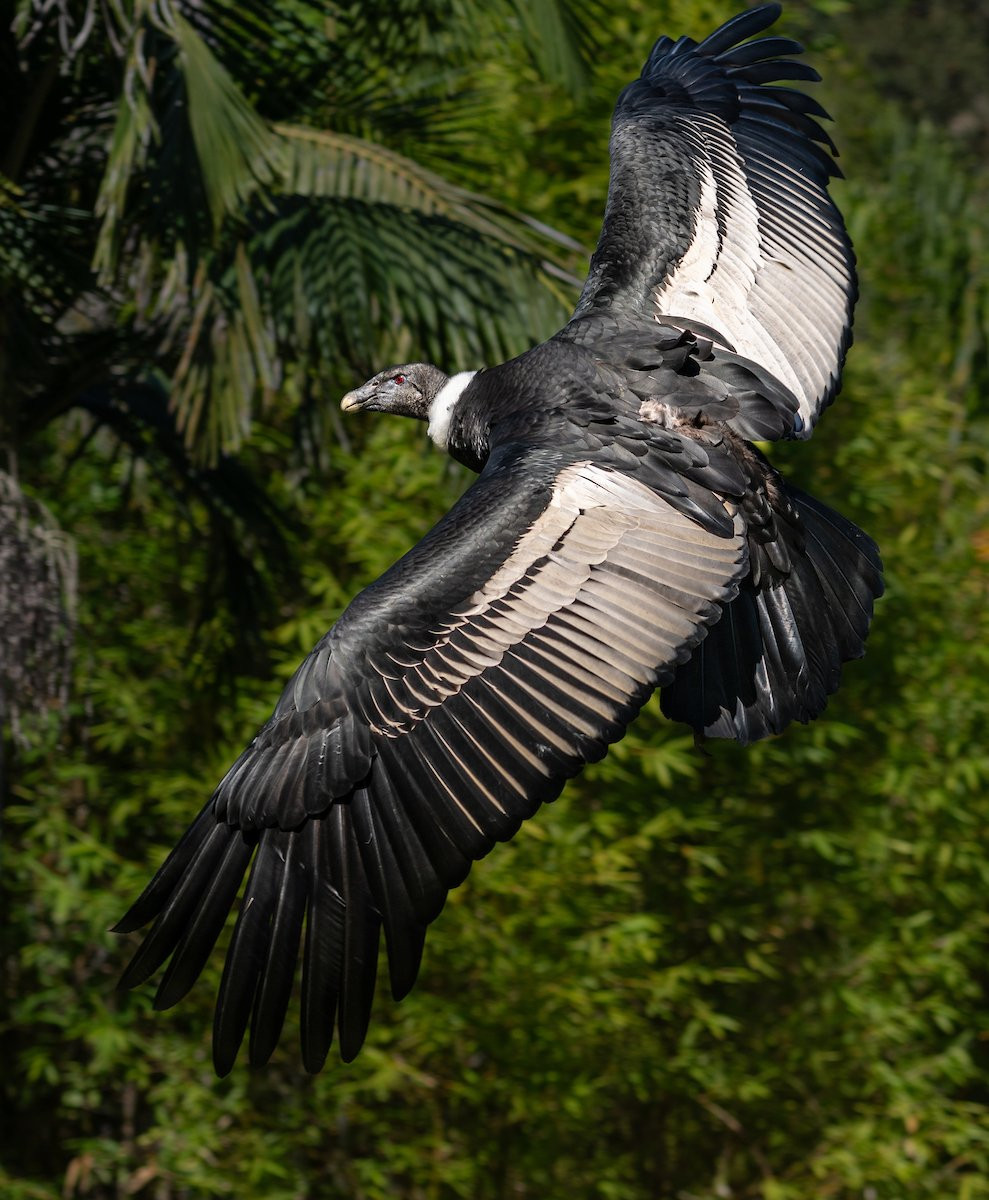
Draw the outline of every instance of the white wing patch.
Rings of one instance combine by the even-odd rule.
[[[690,247],[655,294],[658,314],[695,320],[722,332],[735,352],[763,366],[798,396],[805,435],[809,434],[840,373],[853,286],[840,233],[821,206],[821,193],[784,162],[748,151],[743,159],[727,126],[712,114],[698,114],[691,123],[687,138],[700,182],[700,198]]]
[[[718,614],[719,606],[733,598],[746,557],[740,518],[726,501],[737,529],[728,539],[708,532],[638,481],[584,462],[565,468],[558,477],[549,505],[522,535],[506,561],[432,633],[436,640],[423,654],[375,664],[383,683],[371,688],[371,702],[379,711],[367,713],[374,731],[387,737],[403,736],[474,677],[493,667],[505,667],[506,657],[521,647],[556,647],[545,668],[556,682],[608,719],[639,685],[651,685],[686,656]],[[377,705],[374,695],[382,685],[389,694]],[[609,679],[604,699],[596,691]]]

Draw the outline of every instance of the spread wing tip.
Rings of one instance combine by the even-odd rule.
[[[781,36],[757,37],[779,16],[779,5],[769,4],[741,13],[703,40],[660,38],[639,77],[619,97],[611,141],[612,171],[604,225],[576,311],[578,317],[606,310],[625,317],[681,318],[710,326],[741,355],[767,370],[799,399],[801,428],[794,435],[808,438],[820,413],[834,398],[849,343],[856,288],[854,256],[844,223],[827,190],[830,180],[840,175],[834,142],[822,125],[829,113],[815,100],[788,82],[818,80],[816,70],[790,56],[801,53],[799,43]]]
[[[759,33],[773,25],[783,12],[781,3],[772,2],[760,5],[742,12],[731,18],[700,42],[697,47],[699,52],[712,56],[720,54],[739,43]]]
[[[765,85],[787,81],[820,82],[820,74],[809,64],[787,56],[803,54],[803,45],[793,39],[777,36],[754,38],[777,20],[782,10],[779,4],[766,4],[736,15],[699,43],[686,36],[675,42],[665,36],[656,42],[642,71],[642,81],[664,93],[670,84],[681,87],[688,101],[721,116],[733,124],[740,119],[769,128],[792,143],[791,148],[827,179],[841,174],[834,159],[838,151],[828,133],[817,123],[831,118],[822,105],[792,88]]]

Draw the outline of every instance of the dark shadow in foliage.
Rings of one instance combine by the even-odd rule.
[[[153,380],[117,388],[106,386],[89,390],[77,402],[101,424],[111,429],[136,457],[144,461],[193,526],[201,524],[194,508],[202,506],[208,525],[207,561],[212,565],[204,579],[192,639],[222,609],[228,613],[232,637],[218,665],[217,682],[233,679],[249,663],[262,671],[268,660],[261,632],[274,617],[279,595],[298,586],[298,568],[292,543],[301,530],[296,520],[268,494],[263,484],[236,458],[222,455],[212,467],[198,464],[192,459],[175,425],[165,392]]]

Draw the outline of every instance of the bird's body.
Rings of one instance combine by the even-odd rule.
[[[383,927],[394,995],[404,996],[416,978],[426,927],[471,866],[620,736],[653,690],[661,687],[664,712],[709,735],[752,741],[819,714],[837,683],[842,661],[860,655],[882,576],[876,547],[851,523],[788,485],[751,442],[807,435],[835,394],[847,345],[855,286],[851,248],[825,186],[834,170],[809,98],[765,81],[810,77],[801,64],[777,57],[800,49],[784,38],[740,42],[770,25],[779,7],[766,5],[742,14],[703,42],[659,40],[640,79],[621,93],[611,134],[612,176],[602,235],[572,321],[554,337],[506,363],[450,377],[434,365],[413,363],[387,369],[344,398],[344,408],[397,413],[427,421],[431,439],[481,476],[427,536],[355,600],[294,674],[269,720],[221,782],[200,816],[119,927],[130,930],[156,919],[124,979],[134,986],[171,956],[155,1004],[164,1008],[182,997],[203,966],[250,864],[251,872],[221,983],[214,1037],[216,1069],[229,1071],[249,1021],[252,1062],[265,1061],[280,1034],[303,929],[302,1055],[309,1070],[322,1066],[337,1020],[343,1057],[356,1055],[366,1032]]]

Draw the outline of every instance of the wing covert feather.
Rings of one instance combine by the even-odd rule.
[[[779,15],[779,4],[765,4],[740,15],[703,41],[662,38],[654,46],[640,78],[623,91],[615,111],[611,140],[611,183],[602,231],[575,317],[606,308],[639,318],[646,315],[698,323],[720,333],[721,344],[766,369],[800,400],[800,420],[792,436],[809,437],[820,412],[834,399],[851,336],[851,317],[856,294],[854,256],[842,219],[826,188],[837,173],[833,144],[816,120],[827,115],[817,102],[789,88],[765,85],[783,79],[817,80],[817,72],[802,63],[779,57],[802,50],[787,38],[769,37],[737,44],[768,27]]]
[[[211,950],[247,865],[251,872],[225,964],[214,1028],[214,1062],[221,1075],[230,1070],[249,1025],[251,1062],[265,1062],[279,1039],[302,942],[302,1049],[307,1070],[321,1069],[337,1022],[343,1058],[357,1054],[370,1018],[380,928],[385,934],[393,995],[401,998],[415,982],[427,925],[475,862],[559,792],[565,781],[619,738],[655,686],[666,683],[736,593],[747,562],[741,515],[724,501],[729,536],[703,528],[638,479],[594,463],[515,449],[493,457],[490,466],[438,527],[350,608],[290,681],[268,724],[238,759],[189,833],[119,926],[128,930],[157,918],[124,981],[141,983],[173,953],[158,995],[162,1007],[175,1003],[193,982]],[[418,570],[424,556],[446,553],[463,568],[465,538],[475,546],[472,571]],[[500,507],[490,506],[494,477]]]
[[[820,713],[845,661],[860,654],[882,578],[877,549],[857,527],[785,484],[747,441],[809,435],[839,386],[856,292],[854,255],[827,184],[838,173],[818,102],[778,81],[817,79],[788,37],[757,37],[778,18],[779,4],[763,4],[742,13],[702,40],[661,38],[616,105],[611,136],[611,176],[602,232],[573,320],[554,337],[502,366],[462,376],[449,414],[447,446],[455,458],[483,470],[477,482],[414,548],[352,602],[293,675],[270,717],[116,929],[125,933],[152,924],[120,983],[136,987],[165,965],[154,1006],[175,1005],[199,976],[244,885],[216,1002],[212,1049],[218,1074],[230,1072],[248,1030],[251,1063],[264,1064],[280,1039],[301,954],[301,1048],[306,1070],[320,1070],[337,1031],[343,1059],[357,1055],[370,1019],[383,931],[394,998],[406,995],[418,974],[427,927],[478,859],[512,836],[586,764],[602,758],[658,686],[666,712],[705,734],[749,741]]]

